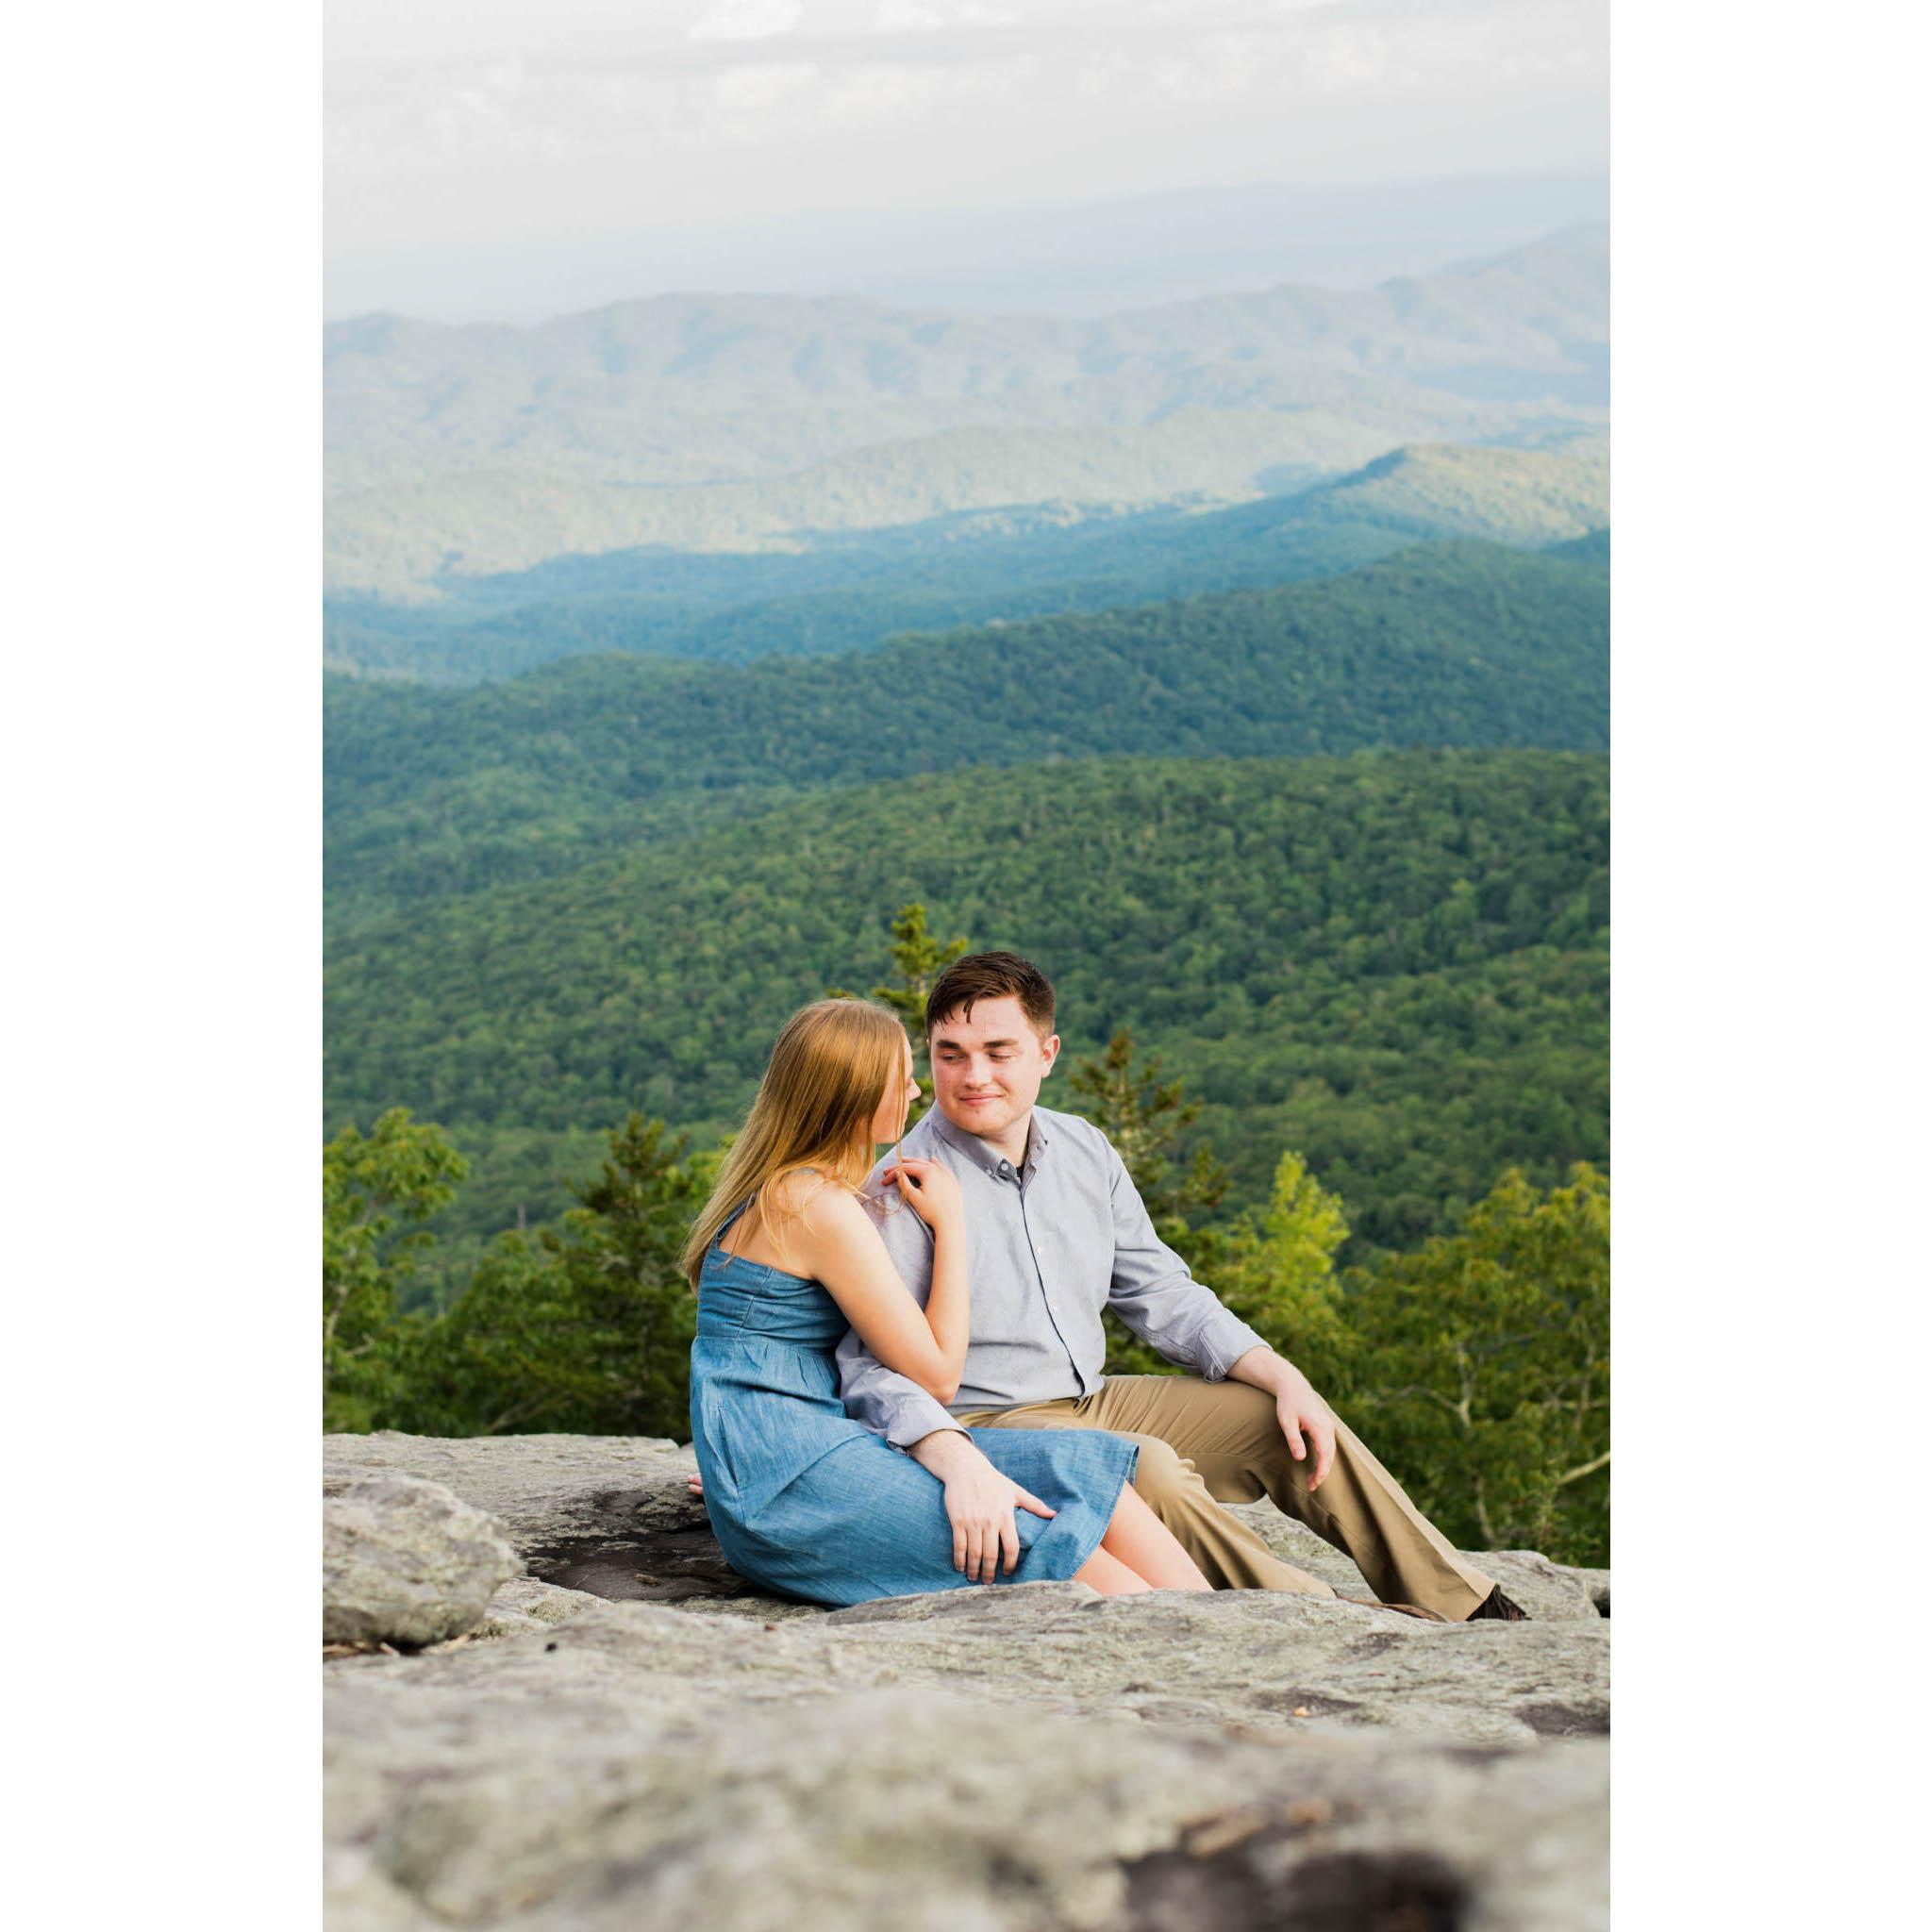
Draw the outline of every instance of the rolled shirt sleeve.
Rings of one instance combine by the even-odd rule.
[[[898,1449],[906,1450],[937,1430],[964,1431],[941,1403],[909,1378],[887,1368],[867,1348],[855,1328],[849,1328],[836,1349],[841,1396],[848,1414]],[[908,1208],[889,1212],[870,1183],[865,1191],[866,1204],[899,1275],[923,1309],[931,1289],[932,1238],[923,1220]]]
[[[1192,1277],[1184,1259],[1160,1239],[1119,1153],[1109,1145],[1114,1253],[1108,1305],[1131,1330],[1165,1357],[1214,1382],[1224,1378],[1236,1362],[1253,1348],[1268,1346],[1263,1337],[1225,1307],[1208,1289]]]

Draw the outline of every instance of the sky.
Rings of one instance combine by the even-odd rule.
[[[680,287],[849,289],[896,299],[1076,309],[1293,277],[1351,281],[1523,238],[1604,207],[1608,120],[1607,0],[325,0],[325,296],[331,316],[388,308],[445,320],[518,319]]]

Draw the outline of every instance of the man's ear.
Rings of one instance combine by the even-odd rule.
[[[1059,1037],[1056,1034],[1049,1037],[1042,1041],[1042,1053],[1045,1063],[1042,1073],[1042,1079],[1051,1072],[1057,1060],[1060,1045]]]

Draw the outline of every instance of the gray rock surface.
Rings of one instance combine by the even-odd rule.
[[[1537,1698],[1576,1693],[1577,1645],[1602,1646],[1605,1627],[1549,1629],[1530,1655],[1510,1658],[1532,1626],[1383,1626],[1371,1611],[1261,1593],[1105,1601],[1068,1584],[953,1592],[929,1619],[908,1612],[760,1625],[525,1584],[507,1591],[546,1628],[407,1658],[365,1657],[331,1663],[328,1827],[335,1857],[337,1926],[513,1925],[541,1932],[656,1924],[736,1928],[1094,1927],[1432,1924],[1545,1931],[1603,1924],[1607,1756],[1601,1740],[1536,1740]]]
[[[820,1614],[809,1607],[765,1597],[728,1569],[711,1535],[702,1502],[688,1495],[684,1480],[696,1470],[691,1451],[667,1439],[594,1438],[553,1435],[453,1440],[379,1433],[325,1438],[328,1467],[341,1472],[397,1471],[433,1479],[498,1519],[533,1575],[613,1599],[682,1603],[692,1609],[779,1617]],[[1608,1572],[1557,1566],[1535,1552],[1467,1552],[1537,1621],[1591,1621],[1608,1610]],[[1374,1595],[1355,1564],[1310,1531],[1265,1502],[1230,1507],[1284,1558],[1351,1596]]]
[[[1159,1932],[1413,1926],[1548,1932],[1607,1924],[1607,1624],[1576,1574],[1525,1557],[1505,1588],[1546,1591],[1556,1612],[1526,1624],[1433,1625],[1325,1599],[1239,1591],[1108,1599],[1072,1582],[959,1590],[825,1612],[753,1594],[679,1542],[691,1571],[673,1577],[654,1538],[702,1538],[676,1445],[544,1438],[455,1443],[380,1436],[329,1441],[338,1483],[377,1472],[428,1475],[499,1516],[535,1573],[504,1582],[467,1634],[412,1656],[357,1655],[328,1662],[327,1884],[330,1932],[424,1932],[431,1925],[588,1932],[651,1926],[811,1932]],[[627,1565],[642,1601],[571,1585],[620,1581]]]
[[[458,1636],[481,1623],[497,1588],[519,1571],[522,1561],[492,1518],[439,1483],[405,1474],[383,1473],[353,1477],[341,1473],[325,1476],[324,1510],[324,1642],[383,1642],[415,1648]]]
[[[1602,1598],[1607,1603],[1607,1572],[1580,1570],[1558,1565],[1532,1551],[1487,1551],[1463,1553],[1536,1621],[1591,1621],[1603,1614],[1594,1599],[1592,1579],[1601,1579]],[[1230,1506],[1230,1512],[1250,1525],[1284,1559],[1331,1584],[1341,1593],[1357,1596],[1374,1595],[1356,1565],[1305,1525],[1282,1514],[1271,1502]]]
[[[325,1437],[325,1468],[332,1473],[403,1473],[437,1481],[497,1520],[532,1574],[617,1599],[661,1601],[752,1595],[753,1587],[730,1571],[716,1544],[702,1502],[688,1495],[684,1479],[697,1468],[691,1452],[666,1439],[594,1438],[559,1435],[462,1439],[424,1438],[387,1432]]]

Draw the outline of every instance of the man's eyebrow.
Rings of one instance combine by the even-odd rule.
[[[997,1039],[983,1042],[986,1050],[1015,1047],[1020,1043],[1017,1039]],[[941,1049],[963,1050],[959,1042],[943,1038],[935,1044]]]

